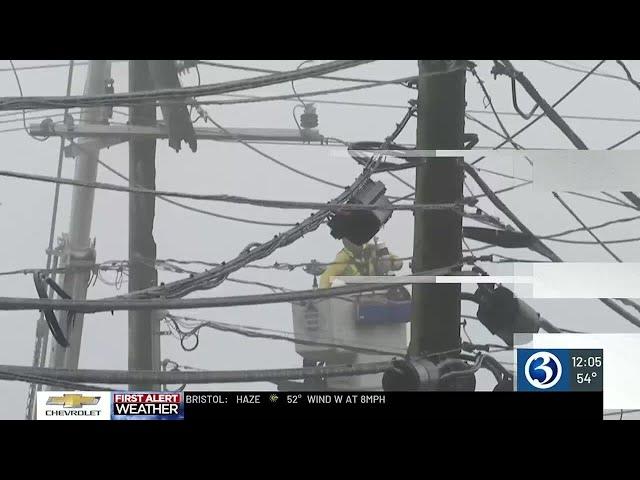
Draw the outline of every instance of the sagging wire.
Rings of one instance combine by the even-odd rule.
[[[448,380],[454,378],[467,376],[475,373],[483,367],[489,370],[494,376],[499,384],[506,381],[513,381],[513,373],[508,370],[494,358],[484,353],[478,353],[475,357],[475,363],[468,369],[457,371],[448,372],[441,376],[439,380],[442,381]]]
[[[161,200],[179,207],[188,210],[222,219],[251,224],[270,226],[287,226],[291,227],[296,224],[288,223],[268,222],[220,214],[207,210],[200,209],[174,200],[160,195],[157,197]],[[113,168],[101,160],[98,160],[98,163],[113,174],[128,182],[129,178],[117,170]],[[136,184],[136,188],[141,185]]]
[[[529,120],[538,109],[539,105],[536,103],[532,109],[528,114],[523,112],[520,108],[518,104],[517,97],[517,93],[516,78],[514,75],[511,79],[512,101],[513,106],[517,113],[525,120]],[[509,60],[501,60],[506,66],[514,71],[516,76],[520,74],[513,66]],[[498,61],[494,60],[494,65],[498,68],[502,67]],[[494,73],[495,77],[498,75]]]
[[[169,359],[164,359],[161,363],[161,371],[180,371],[180,365],[176,362]],[[169,391],[180,392],[185,389],[187,384],[183,384],[175,390],[171,390],[167,389],[167,385],[166,384],[162,386],[164,391]]]
[[[179,338],[181,346],[185,351],[193,351],[199,346],[199,333],[202,328],[209,328],[220,331],[239,334],[248,337],[285,341],[297,344],[338,348],[358,353],[362,353],[395,356],[403,355],[404,351],[396,350],[392,351],[376,345],[356,344],[347,344],[333,341],[332,337],[321,336],[307,337],[296,335],[292,332],[243,325],[231,324],[223,322],[203,320],[189,317],[177,316],[167,313],[165,317],[173,334]],[[189,347],[186,341],[193,336],[196,342]]]
[[[616,63],[620,66],[621,66],[625,73],[629,82],[633,84],[639,91],[640,89],[640,83],[636,80],[635,80],[630,71],[626,65],[622,60],[616,60]]]
[[[264,152],[238,137],[217,122],[201,107],[199,103],[195,103],[198,112],[203,118],[205,122],[211,122],[218,128],[234,139],[239,143],[271,161],[295,173],[323,184],[344,190],[346,187],[343,185],[339,185],[330,181],[308,174],[289,165]]]
[[[596,72],[596,70],[606,62],[606,60],[602,60],[597,64],[556,101],[552,105],[553,109],[567,98],[592,75]],[[509,137],[512,139],[521,134],[547,115],[543,111],[532,120]],[[497,150],[509,142],[505,139],[493,149]],[[475,165],[482,160],[486,158],[486,156],[482,156],[471,163]]]
[[[25,109],[22,109],[22,120],[24,129],[27,134],[34,139],[40,142],[43,142],[51,138],[48,136],[40,138],[32,134],[29,131],[26,124],[26,113]],[[16,80],[20,95],[21,98],[25,98],[24,97],[22,86],[15,66],[12,60],[8,60],[11,66],[14,76]]]
[[[494,106],[493,101],[483,81],[478,74],[475,68],[471,68],[470,70],[473,75],[476,79],[482,90],[487,103],[490,108],[500,127],[502,131],[504,136],[503,138],[513,145],[517,149],[521,148],[518,144],[514,142],[512,137],[506,128]],[[479,120],[473,119],[475,121],[480,124],[482,124]]]

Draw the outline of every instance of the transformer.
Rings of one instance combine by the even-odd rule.
[[[389,219],[392,214],[392,210],[383,209],[379,210],[346,210],[335,213],[327,223],[331,230],[331,234],[334,238],[339,239],[345,238],[358,245],[362,245],[369,241],[381,228]],[[368,180],[347,204],[357,204],[379,206],[391,206],[391,203],[385,195],[386,188],[382,182]]]

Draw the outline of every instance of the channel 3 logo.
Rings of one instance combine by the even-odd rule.
[[[554,354],[545,351],[541,351],[530,356],[526,363],[524,372],[527,380],[532,386],[541,389],[549,389],[556,385],[560,379],[562,374],[562,366],[559,360]]]
[[[569,390],[568,374],[569,364],[569,355],[567,350],[549,350],[527,349],[517,349],[517,391],[565,391]]]

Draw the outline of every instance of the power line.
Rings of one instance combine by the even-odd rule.
[[[481,88],[495,118],[503,132],[505,139],[514,146],[514,148],[518,149],[521,147],[513,141],[496,110],[495,110],[492,99],[488,91],[485,86],[483,81],[477,73],[474,67],[471,71],[473,75],[476,79]]]
[[[633,205],[630,204],[615,196],[608,192],[600,192],[604,195],[612,199],[616,202],[621,206],[624,206],[632,208],[636,210],[640,210],[638,208]]]
[[[100,182],[86,182],[72,179],[51,177],[47,176],[0,170],[0,176],[51,183],[71,185],[106,190],[159,196],[185,198],[196,200],[217,201],[228,203],[246,204],[264,207],[286,209],[327,209],[332,211],[349,210],[364,211],[385,210],[403,210],[407,211],[422,210],[449,210],[460,211],[462,204],[451,203],[447,204],[415,204],[375,205],[309,202],[295,201],[285,201],[262,199],[256,199],[231,195],[207,194],[198,194],[150,189],[135,187],[130,187]]]
[[[211,308],[271,304],[276,303],[292,303],[307,300],[314,300],[365,292],[386,290],[392,286],[411,283],[410,277],[405,280],[391,284],[355,285],[325,289],[317,289],[278,293],[225,297],[199,298],[160,298],[132,299],[122,295],[113,299],[97,300],[33,299],[0,297],[0,310],[39,310],[43,309],[68,310],[80,313],[92,313],[105,311],[128,310],[145,310]],[[416,275],[444,275],[453,271],[461,266],[458,264],[415,274]],[[201,275],[211,273],[205,271]]]
[[[560,64],[552,61],[546,60],[537,60],[539,61],[553,66],[559,68],[576,72],[584,73],[588,73],[590,71],[586,68],[582,68],[572,67]],[[597,76],[619,80],[628,81],[628,79],[623,77],[612,74],[597,72],[593,75]]]
[[[22,120],[24,129],[27,134],[34,139],[40,142],[43,142],[47,140],[47,138],[39,138],[30,133],[27,127],[26,122],[26,113],[24,109],[22,109]],[[13,71],[20,94],[20,98],[24,98],[22,87],[19,77],[12,60],[9,60],[9,62]]]
[[[288,95],[279,95],[259,97],[259,96],[238,95],[234,96],[239,100],[208,100],[199,102],[200,105],[231,105],[246,103],[250,103],[296,99],[298,102],[302,97],[306,97],[314,95],[325,95],[335,93],[342,93],[359,90],[414,81],[420,77],[411,76],[385,81],[379,81],[378,83],[331,89],[310,92],[296,93]],[[440,71],[431,72],[427,74],[421,74],[422,77],[443,75],[454,71],[467,69],[466,65],[456,65],[451,69]],[[320,103],[312,99],[313,103]]]
[[[285,369],[254,370],[196,371],[130,371],[108,370],[68,370],[5,365],[0,365],[0,376],[8,380],[26,381],[20,378],[37,375],[41,380],[37,383],[54,382],[88,382],[102,384],[196,384],[262,382],[270,382],[284,380],[304,379],[310,377],[329,377],[365,375],[381,373],[391,366],[389,361],[340,366],[312,367]]]
[[[531,112],[531,115],[539,105],[543,111],[550,119],[575,146],[580,149],[587,149],[586,145],[582,141],[554,109],[554,106],[550,106],[543,97],[539,94],[535,88],[522,72],[517,72],[508,60],[503,60],[502,64],[496,63],[493,72],[496,74],[505,74],[511,78],[514,96],[514,106],[516,105],[515,94],[515,82],[516,80],[524,87],[527,92],[536,102],[536,106]],[[619,262],[623,261],[603,243],[561,198],[556,192],[552,192],[554,196],[562,205],[603,248]],[[615,304],[611,299],[599,299],[605,304],[636,326],[640,326],[640,319],[639,319]],[[631,192],[623,192],[635,205],[640,204],[640,199]],[[628,299],[620,299],[626,305],[630,305],[640,312],[640,305]],[[551,251],[547,249],[552,255],[551,259],[555,261],[563,261]],[[532,235],[531,232],[526,232],[533,236],[537,245],[543,246],[539,239]],[[627,69],[625,68],[630,80],[633,81]],[[640,85],[636,83],[636,87],[640,90]],[[505,214],[509,210],[505,208]]]
[[[371,60],[339,60],[308,68],[251,78],[208,85],[158,90],[88,96],[60,97],[43,96],[39,97],[5,97],[0,99],[0,110],[25,109],[87,107],[95,106],[138,105],[146,102],[159,100],[183,102],[188,98],[218,94],[279,84],[294,80],[350,68],[371,62]]]
[[[523,232],[531,236],[534,241],[530,248],[540,254],[555,262],[562,262],[563,260],[554,252],[543,244],[540,239],[533,234],[533,233],[492,191],[490,187],[486,184],[475,170],[472,165],[465,164],[464,168],[474,179],[478,185],[497,208],[501,211]],[[636,326],[640,326],[640,319],[615,303],[612,299],[602,298],[599,300],[612,310]],[[553,239],[553,241],[559,241],[562,239]]]
[[[608,200],[582,193],[578,192],[571,192],[567,191],[566,193],[572,195],[590,199],[592,200],[624,207],[630,208],[635,210],[639,210],[636,207],[621,201],[617,198],[613,197],[616,201],[612,201]],[[600,192],[604,194],[611,197],[607,192]]]
[[[243,140],[226,129],[212,118],[206,110],[197,105],[197,112],[207,121],[209,121],[221,130],[238,142],[267,159],[297,174],[324,184],[341,189],[346,187],[306,173],[287,164],[264,152]]]
[[[214,269],[195,276],[158,287],[153,287],[130,293],[128,298],[153,297],[161,296],[168,297],[180,297],[197,290],[214,288],[224,281],[227,275],[256,260],[262,259],[275,251],[296,241],[304,235],[316,230],[330,215],[331,211],[327,209],[322,209],[307,218],[294,227],[275,236],[269,241],[262,243],[253,242],[243,249],[238,256]],[[374,172],[380,162],[379,158],[370,161],[359,176],[348,189],[333,200],[337,203],[349,201],[369,179]]]
[[[640,216],[634,216],[632,217],[627,217],[609,221],[593,226],[588,227],[590,230],[594,230],[606,227],[611,225],[630,222],[632,221],[639,220]],[[565,236],[572,233],[580,232],[585,230],[585,228],[573,228],[575,229],[570,229],[550,235],[542,236],[539,238],[546,239],[550,239]]]
[[[557,238],[543,238],[547,241],[563,243],[571,244],[575,244],[596,245],[600,243],[596,241],[589,241],[569,240]],[[635,237],[631,238],[611,240],[607,240],[601,242],[608,245],[611,244],[615,244],[635,242],[640,241],[640,237]]]
[[[618,262],[622,262],[622,260],[593,233],[592,229],[586,225],[574,211],[569,206],[560,196],[557,192],[552,192],[553,195],[561,204],[581,226],[583,230],[587,231],[602,248],[606,251]]]
[[[55,377],[43,376],[26,373],[20,373],[4,371],[0,370],[0,380],[11,381],[17,381],[24,382],[36,385],[48,385],[61,388],[65,390],[79,390],[83,391],[96,390],[102,391],[110,389],[104,387],[56,379]],[[30,367],[22,367],[26,369]],[[48,370],[42,368],[40,370]]]
[[[597,70],[607,60],[602,60],[594,67],[553,104],[552,107],[553,109],[569,96]],[[545,117],[546,113],[543,112],[536,116],[532,121],[528,123],[516,132],[510,137],[512,139],[521,134],[541,119]],[[495,147],[494,146],[495,151],[509,142],[505,140]],[[476,164],[486,157],[481,157],[473,162],[472,161],[471,166]]]
[[[262,73],[282,73],[282,70],[277,70],[254,67],[234,65],[219,62],[205,61],[199,61],[198,63],[205,65],[229,69]],[[388,81],[384,81],[372,79],[357,78],[324,75],[312,77],[313,78],[328,80],[333,80],[349,82],[367,83],[376,84],[388,84]],[[399,81],[394,81],[399,84],[403,83]]]
[[[308,102],[316,104],[323,104],[349,106],[378,108],[395,109],[407,109],[406,105],[384,104],[378,103],[350,101],[328,100],[324,100],[313,98],[307,98]],[[604,121],[626,123],[640,123],[640,118],[579,115],[565,114],[563,118],[582,120]],[[232,98],[264,99],[271,98],[245,94],[222,94],[220,96]],[[493,112],[483,110],[471,109],[467,109],[466,114],[472,114],[493,115]],[[517,113],[508,111],[496,111],[500,116],[519,116]],[[290,95],[285,98],[277,98],[273,97],[274,100],[297,102],[297,100]],[[306,96],[305,93],[300,95]]]
[[[219,331],[234,333],[248,337],[290,342],[295,344],[338,348],[357,353],[363,353],[396,356],[402,356],[405,352],[385,350],[371,346],[338,343],[330,341],[319,340],[319,337],[306,337],[294,334],[294,332],[279,331],[275,333],[271,330],[265,330],[255,327],[242,326],[222,322],[197,319],[190,317],[177,317],[173,315],[168,315],[167,318],[174,321],[178,318],[199,323],[187,333],[179,330],[179,334],[184,336],[180,339],[193,335],[197,335],[198,330],[203,327],[210,328]]]
[[[30,376],[36,376],[42,379],[39,383],[46,383],[53,381],[88,382],[102,384],[197,384],[222,383],[267,382],[301,379],[312,377],[329,377],[367,375],[371,374],[382,373],[391,367],[391,362],[375,362],[340,366],[308,367],[290,369],[205,371],[191,367],[191,371],[132,371],[110,370],[71,370],[44,368],[38,368],[10,365],[0,365],[0,375],[9,380],[25,381],[19,377]],[[430,353],[425,358],[435,357],[460,352],[458,348]]]
[[[60,64],[51,64],[32,66],[17,67],[15,68],[16,71],[29,70],[46,69],[67,67],[70,65],[67,63],[62,63]],[[84,66],[88,65],[88,62],[76,62],[74,66]],[[1,68],[0,72],[10,72],[15,69],[10,68]],[[72,59],[71,62],[75,62]]]
[[[126,94],[116,94],[89,97],[79,96],[73,97],[68,107],[105,106],[133,106],[158,101],[165,105],[176,104],[196,104],[191,100],[185,100],[185,97],[220,95],[227,92],[257,88],[292,80],[288,79],[276,82],[263,80],[261,82],[235,81],[197,87],[185,87],[174,91],[164,90]],[[289,100],[316,95],[325,95],[348,92],[410,81],[416,77],[405,77],[374,84],[370,84],[285,95],[265,96],[235,96],[239,100],[200,100],[198,105],[231,105],[261,102]],[[29,109],[48,109],[65,108],[60,97],[25,97],[24,103],[13,97],[6,97],[0,100],[0,110],[7,110],[20,108]],[[441,75],[454,70],[445,71],[429,73],[429,76]],[[465,69],[465,66],[456,66],[453,70]],[[315,103],[323,103],[310,98]],[[274,74],[267,77],[273,77],[278,74]],[[261,80],[266,77],[256,77]]]
[[[51,266],[52,260],[52,255],[57,219],[60,185],[56,184],[55,186],[49,237],[47,252],[46,267],[47,271]],[[48,344],[48,331],[44,330],[43,333],[36,332],[36,338],[32,364],[34,367],[41,366],[44,362],[46,358],[46,351]],[[33,418],[34,405],[37,387],[36,384],[30,383],[26,411],[26,419]],[[58,162],[56,178],[61,178],[63,165],[64,153],[65,139],[61,137],[58,155]],[[69,96],[71,92],[74,68],[74,61],[70,60],[68,67],[68,73],[67,80],[66,95]],[[44,313],[41,311],[38,322],[41,324],[45,322]],[[64,116],[68,115],[68,110],[64,110]],[[51,289],[48,294],[51,295]]]
[[[206,210],[201,209],[181,203],[166,197],[158,195],[159,199],[184,209],[211,216],[224,219],[243,223],[270,226],[293,226],[296,224],[289,223],[267,222],[268,221],[255,220],[221,214]],[[126,181],[129,181],[128,177],[124,175],[101,160],[98,160],[98,163],[112,173]]]
[[[618,147],[639,135],[640,135],[640,130],[637,131],[629,135],[607,149],[611,150]]]

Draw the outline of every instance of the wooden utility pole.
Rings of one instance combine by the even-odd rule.
[[[419,60],[418,100],[417,113],[417,150],[445,149],[458,150],[464,149],[465,69],[455,69],[450,72],[429,76],[435,72],[451,69],[454,61],[430,60]],[[460,345],[460,284],[414,284],[413,289],[413,309],[411,323],[411,339],[409,353],[414,355],[448,351],[458,349]],[[462,257],[462,216],[450,211],[426,210],[415,212],[413,270],[417,272],[458,263]],[[462,158],[429,157],[426,165],[417,168],[415,203],[420,204],[457,202],[462,200],[464,179]]]
[[[129,292],[144,289],[157,284],[157,271],[154,264],[156,257],[156,246],[153,236],[153,228],[155,212],[155,197],[151,195],[144,195],[129,193],[129,279],[128,286]],[[129,311],[129,347],[128,366],[129,370],[160,370],[160,330],[159,322],[152,310]],[[129,141],[129,183],[131,187],[142,187],[155,190],[156,173],[155,168],[156,139],[136,138]],[[129,65],[129,91],[152,90],[154,89],[146,60],[130,60]],[[135,125],[145,125],[156,126],[156,106],[152,101],[150,104],[130,107],[130,124]],[[159,390],[159,385],[131,384],[129,390]]]

